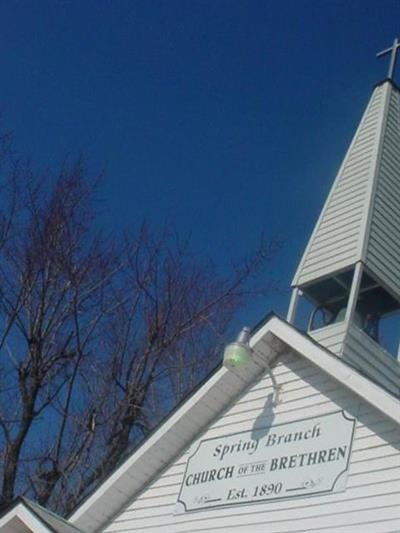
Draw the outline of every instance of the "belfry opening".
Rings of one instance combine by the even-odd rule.
[[[379,58],[390,54],[388,77],[375,86],[350,146],[344,158],[291,284],[293,289],[287,320],[305,330],[318,342],[337,355],[342,356],[372,378],[376,364],[390,365],[390,359],[398,358],[400,323],[394,325],[395,317],[400,315],[400,182],[398,172],[400,161],[400,90],[394,80],[395,64],[400,45],[397,38],[391,47],[378,54]],[[298,309],[298,303],[305,300],[308,304],[307,318]]]

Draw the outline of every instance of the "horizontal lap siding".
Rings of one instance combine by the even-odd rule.
[[[377,181],[370,231],[370,237],[366,257],[366,263],[370,270],[374,273],[390,288],[400,295],[400,213],[399,209],[400,203],[400,131],[399,96],[397,91],[393,90],[389,105],[388,120],[383,141],[380,166]]]
[[[375,164],[376,146],[382,114],[383,107],[382,86],[375,90],[352,144],[332,188],[319,220],[307,248],[293,283],[299,285],[346,268],[360,259],[360,239],[369,197],[370,183]]]
[[[339,355],[341,351],[345,337],[346,333],[346,325],[343,321],[342,323],[335,324],[318,329],[310,332],[309,334],[312,338],[323,346],[337,355]]]
[[[359,369],[372,379],[397,396],[400,396],[400,364],[388,353],[384,351],[382,347],[378,345],[366,334],[354,326],[350,326],[343,352],[343,358]]]
[[[184,533],[229,531],[240,533],[299,533],[303,531],[355,533],[359,531],[375,533],[387,533],[400,530],[400,431],[398,427],[346,390],[337,386],[336,382],[311,364],[293,356],[284,356],[274,370],[274,375],[280,387],[279,403],[274,410],[274,423],[278,424],[323,414],[345,408],[357,421],[350,468],[346,491],[330,495],[306,497],[283,501],[226,507],[177,515],[173,514],[189,454],[188,449],[122,513],[104,531],[108,533],[114,532]],[[267,396],[273,392],[271,378],[267,372],[199,438],[211,438],[253,429],[255,425],[266,427],[272,418],[263,413]]]

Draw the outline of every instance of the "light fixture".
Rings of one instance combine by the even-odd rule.
[[[229,368],[240,367],[246,366],[251,361],[252,357],[252,350],[249,345],[250,331],[249,327],[244,327],[240,333],[236,341],[228,344],[225,348],[223,362],[225,366]]]

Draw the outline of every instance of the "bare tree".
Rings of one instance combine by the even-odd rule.
[[[14,163],[4,182],[0,218],[0,398],[1,502],[3,507],[17,495],[28,495],[62,513],[69,511],[100,479],[111,471],[131,448],[218,362],[220,342],[237,309],[247,297],[246,283],[263,262],[272,255],[276,246],[272,244],[236,269],[228,279],[218,278],[211,264],[200,261],[191,254],[188,242],[182,242],[173,234],[165,231],[157,237],[144,225],[136,236],[118,240],[109,238],[98,232],[93,209],[93,186],[86,177],[82,162],[65,166],[56,178],[35,177],[28,164]]]

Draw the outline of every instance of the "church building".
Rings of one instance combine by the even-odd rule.
[[[394,81],[395,60],[400,45],[397,38],[392,46],[378,55],[390,54],[389,77],[375,86],[293,279],[291,301],[286,319],[271,314],[251,330],[244,329],[236,342],[226,346],[223,364],[153,431],[144,442],[65,519],[21,497],[0,517],[0,533],[225,533],[400,533],[400,364],[397,353],[390,353],[383,341],[384,324],[400,311],[400,89]]]

